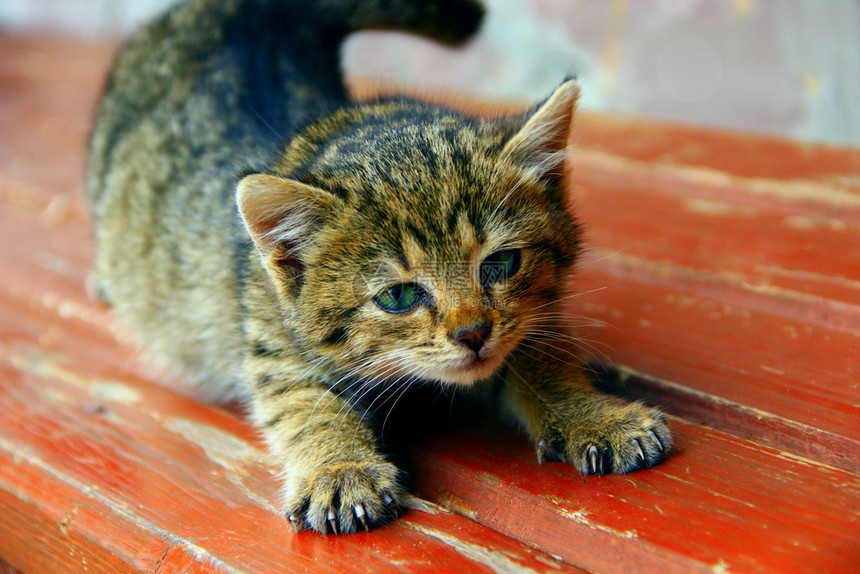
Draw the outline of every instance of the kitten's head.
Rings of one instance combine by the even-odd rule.
[[[568,211],[561,168],[579,87],[568,81],[526,119],[473,120],[445,110],[411,102],[381,102],[343,110],[305,130],[291,144],[272,173],[248,175],[238,184],[238,206],[280,299],[286,321],[307,350],[358,376],[391,379],[402,377],[466,384],[489,377],[560,296],[578,250],[578,230]]]

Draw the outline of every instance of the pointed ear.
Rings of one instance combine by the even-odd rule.
[[[529,117],[521,129],[508,141],[503,150],[502,157],[526,167],[541,179],[545,179],[560,175],[561,164],[565,158],[576,105],[581,90],[575,80],[567,80]]]
[[[302,247],[308,240],[312,232],[325,217],[335,209],[340,200],[329,192],[297,181],[264,174],[253,174],[242,178],[237,187],[237,206],[247,228],[256,245],[264,256],[272,256],[277,259],[295,259],[297,263]]]

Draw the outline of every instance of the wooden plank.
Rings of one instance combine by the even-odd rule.
[[[759,171],[753,170],[753,160],[745,158],[743,168],[719,174],[663,164],[654,156],[641,155],[657,164],[585,150],[575,159],[572,189],[577,212],[585,224],[590,254],[583,259],[574,291],[584,294],[570,300],[569,312],[603,322],[606,328],[581,330],[585,345],[631,374],[625,387],[630,395],[661,401],[675,413],[842,468],[860,470],[860,444],[855,434],[860,416],[860,386],[856,366],[860,357],[860,238],[860,196],[855,188],[860,170],[860,152],[763,140]],[[724,133],[713,144],[710,132],[702,135],[699,163],[711,170],[720,165],[718,152],[727,153]],[[764,180],[762,174],[789,178],[788,166],[776,165],[765,152],[790,157],[809,172],[797,172],[787,181]],[[631,130],[632,141],[650,129]],[[753,140],[739,135],[740,149]]]
[[[174,567],[223,571],[267,571],[273,562],[297,569],[319,568],[320,559],[341,571],[357,560],[372,571],[424,571],[432,565],[433,571],[492,570],[576,571],[572,567],[422,502],[424,519],[398,521],[394,533],[382,531],[366,552],[367,541],[356,540],[350,545],[307,542],[310,533],[299,534],[300,542],[292,541],[284,520],[272,513],[277,483],[272,468],[257,469],[253,489],[235,485],[236,477],[200,463],[199,449],[207,450],[186,436],[172,438],[152,427],[168,415],[194,422],[192,429],[204,429],[204,436],[233,437],[259,448],[253,430],[234,416],[187,399],[135,375],[141,368],[131,356],[132,348],[120,345],[103,327],[110,322],[105,308],[88,299],[82,288],[88,239],[85,224],[75,212],[57,221],[47,221],[41,216],[43,208],[38,202],[0,211],[4,236],[18,239],[0,254],[0,392],[4,400],[21,399],[21,403],[1,407],[18,413],[0,422],[0,434],[7,442],[12,436],[11,456],[20,458],[41,440],[49,455],[38,461],[53,475],[72,476],[71,492],[107,488],[108,507],[100,514],[121,513],[141,504],[163,503],[133,513],[134,522],[148,526],[142,541],[152,544],[166,535],[174,543],[160,561],[159,571],[173,571]],[[103,554],[104,537],[119,538],[132,547],[134,543],[116,534],[127,526],[113,523],[85,529],[81,544],[63,537],[43,539],[46,548],[53,548],[59,562],[32,562],[33,545],[13,544],[0,552],[27,569],[75,572],[83,561],[108,569]],[[61,487],[40,486],[33,493],[24,490],[26,471],[12,467],[9,474],[22,480],[7,486],[11,511],[3,516],[26,517],[36,530],[49,525],[56,531],[58,501],[44,500],[43,491],[63,492]],[[184,475],[152,478],[136,465],[154,469],[165,463],[181,467],[177,444],[183,441]],[[253,547],[253,561],[235,548],[228,557],[221,556],[223,542]],[[23,407],[45,410],[46,395],[51,396],[63,415],[45,414],[41,417]],[[268,546],[259,547],[260,530],[248,524],[275,524]],[[133,571],[133,556],[118,551],[116,571]],[[124,427],[94,429],[91,419],[109,416]],[[205,485],[214,488],[224,500],[220,506],[197,491]],[[155,455],[133,451],[149,442],[168,449]],[[141,412],[155,418],[143,430],[134,424]],[[3,520],[2,533],[18,532],[22,524]],[[253,518],[236,521],[231,509],[243,507]],[[39,245],[52,257],[28,258]],[[47,515],[25,502],[42,499]],[[198,545],[201,530],[216,548]],[[186,501],[196,500],[206,508],[195,518],[195,505]],[[273,546],[290,548],[299,544],[300,551],[275,552]],[[106,437],[122,441],[117,445],[98,442]],[[133,410],[125,412],[110,403],[118,402]],[[36,394],[23,399],[15,389]],[[48,260],[62,260],[64,264],[44,265]],[[62,443],[47,439],[52,436],[64,436]],[[16,425],[27,435],[15,436]],[[120,495],[110,489],[125,487]],[[269,493],[264,503],[258,493]],[[234,518],[224,526],[224,515]],[[174,521],[164,525],[165,514]],[[194,529],[193,543],[187,529]]]
[[[534,470],[539,476],[530,475],[524,468],[531,464],[532,456],[522,439],[503,439],[498,448],[502,453],[520,452],[513,466],[525,482],[535,484],[534,490],[520,495],[521,504],[514,506],[509,501],[518,499],[505,490],[496,491],[496,485],[510,483],[511,477],[492,478],[482,491],[479,483],[453,481],[446,473],[459,477],[475,475],[475,468],[483,469],[480,475],[486,479],[499,470],[483,460],[470,460],[455,467],[455,471],[440,471],[432,464],[422,463],[418,476],[424,492],[481,521],[485,514],[497,517],[504,515],[506,519],[487,523],[497,529],[512,528],[509,533],[534,543],[536,539],[547,545],[546,550],[584,565],[599,564],[601,569],[614,568],[622,569],[632,561],[658,569],[678,568],[684,570],[709,567],[731,558],[738,552],[736,548],[716,547],[712,554],[689,559],[685,557],[691,550],[674,539],[674,553],[666,553],[664,540],[631,547],[624,526],[629,517],[636,517],[640,509],[623,508],[614,515],[617,521],[609,524],[593,520],[576,522],[581,510],[603,518],[605,511],[602,507],[592,508],[577,500],[578,507],[568,503],[561,513],[538,514],[524,507],[538,508],[545,495],[555,491],[547,486],[544,473],[550,472],[550,479],[558,481],[555,490],[581,490],[582,481],[570,475],[570,469],[558,466],[556,472],[549,466]],[[32,307],[24,305],[19,297],[12,298],[3,309],[6,314],[1,324],[19,331],[18,336],[3,331],[2,338],[15,352],[5,348],[3,355],[19,360],[35,339],[40,352],[62,356],[62,360],[40,361],[31,362],[28,368],[41,375],[61,372],[84,373],[127,381],[130,375],[121,369],[122,359],[119,367],[110,365],[129,350],[117,347],[98,325],[100,319],[90,318],[84,311],[70,312],[68,304],[84,305],[73,298],[83,297],[78,280],[66,280],[66,285],[75,291],[69,300],[43,306],[41,297],[31,298]],[[660,485],[662,499],[654,502],[647,520],[639,516],[638,527],[645,531],[657,508],[668,515],[676,528],[663,527],[674,532],[698,527],[700,522],[689,523],[689,509],[683,505],[702,497],[695,489],[679,494]],[[459,435],[435,450],[436,465],[446,469],[464,451],[493,449],[492,441],[506,436],[504,431],[487,431],[486,442]],[[700,443],[682,444],[681,453],[669,462],[682,465],[684,453],[703,457],[722,452],[722,447],[706,452]],[[735,463],[733,470],[743,476],[752,468],[762,468],[760,461],[740,460]],[[848,533],[854,532],[855,523],[839,523],[838,517],[820,516],[816,520],[835,525]],[[158,401],[174,401],[170,393],[156,386],[146,386],[147,397],[163,397]],[[813,496],[819,497],[834,490],[834,486],[811,483],[806,475],[800,482],[813,485]],[[696,541],[701,552],[720,539],[712,532],[709,538]],[[680,478],[676,474],[673,479],[695,482],[713,471]],[[852,486],[843,502],[849,508],[856,491]],[[716,512],[718,508],[707,508],[696,516],[697,521],[704,521],[708,511]],[[582,555],[582,548],[604,548],[592,555]],[[572,539],[590,541],[586,544],[571,547],[567,541]],[[789,467],[784,473],[797,481],[797,470]],[[720,524],[728,531],[743,530],[743,526]],[[607,496],[629,499],[629,493],[611,493]],[[661,466],[659,470],[634,476],[634,480],[664,470]],[[807,539],[801,546],[810,549],[816,543]],[[755,502],[748,500],[740,508],[754,508]],[[723,478],[723,484],[733,484],[737,477]],[[759,517],[758,529],[767,524],[766,518]],[[476,510],[474,500],[486,500],[483,505]],[[514,530],[510,523],[522,524],[522,530]],[[838,548],[832,551],[842,559],[846,559]],[[804,497],[794,497],[795,504],[800,505]],[[159,402],[156,411],[163,411],[165,407]],[[190,402],[187,408],[197,408],[196,403]],[[549,542],[540,538],[553,534]],[[715,501],[722,503],[721,499],[712,492]],[[63,308],[67,310],[63,317],[58,310]],[[682,438],[688,434],[686,427],[682,432]],[[589,479],[590,488],[597,479]],[[778,474],[785,469],[776,469],[773,474]],[[511,466],[509,458],[503,465]],[[768,541],[767,548],[775,541]],[[98,316],[104,317],[103,309]],[[766,488],[758,482],[757,487]],[[784,540],[780,531],[779,540]],[[91,402],[89,408],[97,406]]]
[[[680,440],[673,456],[654,469],[629,475],[580,478],[565,464],[537,465],[533,449],[520,437],[491,423],[474,424],[465,432],[446,433],[420,444],[417,474],[419,495],[439,500],[463,514],[515,538],[526,539],[540,549],[591,570],[606,572],[844,572],[860,566],[860,511],[857,504],[860,488],[856,475],[764,448],[735,437],[677,420],[670,421]]]
[[[710,279],[739,284],[750,292],[763,295],[762,299],[815,299],[823,307],[833,309],[832,325],[860,330],[860,194],[842,185],[818,185],[790,197],[750,189],[745,182],[729,180],[716,184],[688,181],[683,174],[624,163],[627,169],[619,170],[602,158],[587,157],[574,160],[575,174],[572,185],[575,207],[585,225],[588,246],[605,251],[617,251],[712,275]],[[774,185],[784,191],[790,187]]]
[[[781,138],[757,134],[645,120],[637,117],[612,116],[603,114],[597,117],[585,114],[578,124],[575,144],[591,150],[604,152],[653,166],[689,167],[698,168],[704,176],[708,172],[721,173],[744,178],[790,181],[812,181],[848,185],[855,189],[860,185],[860,150],[795,142]]]
[[[855,332],[846,332],[797,318],[784,318],[734,292],[732,286],[715,284],[699,276],[683,281],[683,275],[666,266],[631,257],[610,256],[583,271],[578,284],[584,294],[570,299],[570,314],[606,322],[604,327],[579,329],[583,348],[633,375],[624,384],[633,396],[649,398],[684,416],[805,457],[856,472],[860,469],[860,445],[857,434],[860,406],[857,366],[860,362],[860,339]]]
[[[24,459],[22,453],[11,454],[4,438],[0,443],[0,516],[0,553],[24,572],[48,572],[72,574],[88,570],[119,573],[153,571],[170,546],[170,542],[148,532],[142,527],[79,488],[73,486]]]
[[[602,571],[628,571],[634,563],[639,571],[702,571],[730,565],[730,571],[836,571],[837,564],[857,559],[852,541],[858,534],[857,477],[787,456],[674,420],[681,439],[677,454],[658,469],[625,477],[589,478],[586,483],[564,465],[536,466],[533,453],[524,439],[494,425],[464,429],[419,446],[417,475],[419,492],[471,518],[581,566]],[[60,316],[49,308],[27,308],[14,301],[1,306],[0,354],[26,375],[66,381],[71,386],[83,385],[89,390],[71,403],[90,415],[127,421],[146,413],[162,420],[191,419],[253,445],[253,432],[232,416],[177,396],[157,385],[135,379],[112,362],[128,350],[106,342],[96,326],[74,315]],[[225,486],[204,484],[222,478],[205,463],[195,462],[200,478],[177,477],[155,495],[147,492],[134,493],[135,500],[171,499],[167,488],[176,488],[179,500]],[[178,440],[148,426],[127,435],[145,434],[148,447],[162,449]],[[96,467],[98,474],[92,474],[92,462],[81,481],[90,484],[126,474],[119,465]],[[241,481],[247,490],[269,498],[275,483],[260,477]],[[63,455],[83,451],[86,460],[105,450],[62,444]],[[24,415],[31,433],[52,436],[32,415]],[[182,460],[177,451],[163,450],[158,460]],[[21,383],[25,388],[53,388],[41,380]],[[100,434],[78,423],[76,429],[84,438]],[[146,397],[146,405],[124,402],[140,395]],[[808,569],[787,566],[792,560],[810,565]],[[50,392],[70,393],[65,386]],[[193,495],[186,488],[199,483]],[[439,537],[449,531],[440,528],[435,531]],[[0,436],[9,436],[10,431],[0,428]],[[5,405],[11,413],[22,409]]]
[[[0,363],[0,406],[7,415],[0,420],[0,504],[3,510],[0,531],[0,552],[15,566],[36,571],[78,571],[83,563],[107,571],[162,571],[165,559],[190,568],[186,554],[194,557],[195,567],[220,572],[270,572],[273,567],[287,571],[499,571],[574,572],[576,568],[418,499],[415,508],[392,525],[366,533],[330,539],[311,532],[294,534],[275,510],[278,469],[267,463],[264,452],[229,427],[242,424],[228,415],[163,390],[158,394],[133,382],[96,380],[61,366],[45,355],[24,357],[12,353],[13,365]],[[223,427],[211,423],[218,418],[230,419]]]
[[[5,195],[11,192],[10,187],[24,187],[25,194],[53,198],[57,190],[80,192],[84,166],[81,153],[89,131],[96,103],[113,51],[110,44],[45,36],[35,40],[30,36],[0,35],[0,98],[3,102],[4,116],[0,126],[0,163],[3,167],[0,180]]]

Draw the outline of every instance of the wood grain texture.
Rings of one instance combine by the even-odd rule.
[[[107,309],[86,296],[85,282],[91,254],[90,231],[82,198],[83,151],[91,115],[110,56],[110,47],[65,40],[0,37],[0,401],[0,557],[23,572],[264,572],[276,570],[346,571],[625,572],[842,572],[860,569],[860,449],[857,441],[860,376],[860,152],[751,136],[656,124],[632,119],[583,116],[578,124],[571,190],[576,212],[585,224],[589,249],[573,282],[577,295],[566,302],[569,321],[578,325],[584,347],[625,374],[622,391],[665,406],[680,440],[674,456],[652,471],[584,480],[560,463],[538,466],[527,440],[510,429],[484,421],[423,439],[414,454],[419,499],[402,521],[371,533],[338,538],[291,532],[275,510],[278,483],[256,435],[237,413],[203,405],[162,385],[171,379],[146,365]],[[476,113],[492,113],[494,107],[461,99],[454,102]],[[379,88],[365,83],[356,89],[365,93]]]
[[[455,507],[459,512],[515,538],[530,540],[540,549],[594,571],[681,572],[697,571],[760,572],[838,572],[845,564],[860,565],[858,498],[860,485],[856,475],[762,447],[727,434],[673,419],[670,423],[680,439],[673,456],[653,470],[622,476],[580,478],[563,464],[537,464],[534,453],[523,438],[488,423],[464,433],[448,434],[423,443],[419,451],[419,494]]]
[[[328,539],[313,532],[293,533],[277,510],[277,468],[268,463],[264,452],[248,438],[252,431],[233,417],[150,384],[94,378],[56,362],[50,354],[33,351],[28,355],[4,351],[9,363],[0,365],[0,406],[6,414],[0,421],[0,499],[4,519],[0,523],[0,553],[23,571],[80,571],[83,565],[105,572],[162,571],[166,561],[192,564],[217,572],[324,571],[496,571],[577,571],[571,566],[484,527],[421,500],[395,524],[369,533]]]

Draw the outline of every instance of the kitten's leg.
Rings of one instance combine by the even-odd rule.
[[[253,416],[272,451],[285,466],[285,514],[295,528],[311,528],[322,533],[337,533],[352,532],[391,520],[403,502],[404,493],[398,482],[398,469],[379,452],[373,430],[346,401],[317,380],[297,377],[271,368],[265,370],[246,368],[246,374],[254,377],[255,387],[252,403]]]
[[[672,444],[672,436],[659,410],[599,392],[592,385],[572,350],[561,348],[555,340],[551,345],[538,343],[514,352],[510,358],[502,395],[504,407],[523,424],[535,440],[538,460],[558,460],[570,463],[586,474],[624,473],[653,466],[666,457]]]

